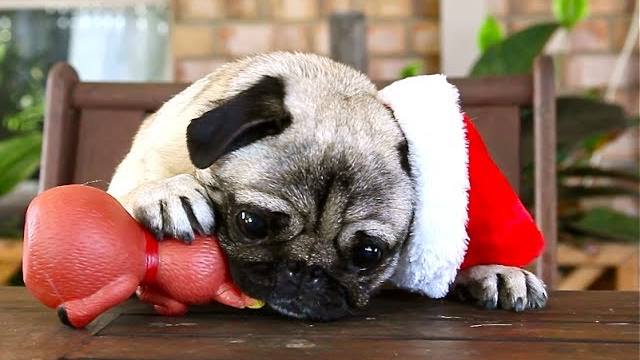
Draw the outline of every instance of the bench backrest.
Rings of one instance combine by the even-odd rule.
[[[132,139],[144,118],[158,109],[163,103],[186,87],[186,84],[142,84],[81,82],[75,70],[67,64],[61,63],[53,67],[49,74],[46,97],[45,130],[40,185],[41,190],[60,185],[72,183],[87,183],[99,188],[106,189],[116,167],[129,150]],[[533,75],[492,78],[472,79],[468,78],[450,80],[460,89],[463,109],[470,115],[483,137],[494,159],[514,187],[518,190],[520,182],[520,108],[524,106],[534,106],[535,214],[538,224],[546,237],[548,250],[539,262],[538,273],[552,286],[555,274],[556,204],[555,165],[555,119],[553,81],[553,68],[549,58],[540,58],[536,63]]]

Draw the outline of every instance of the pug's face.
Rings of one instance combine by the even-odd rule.
[[[371,295],[393,272],[408,232],[412,214],[412,186],[406,156],[406,141],[391,114],[377,99],[372,84],[353,70],[320,57],[289,54],[272,65],[269,59],[250,65],[239,77],[246,82],[239,91],[217,103],[214,108],[191,122],[187,135],[191,159],[199,169],[197,175],[206,186],[217,210],[217,230],[221,245],[227,256],[233,280],[246,293],[265,302],[275,310],[290,316],[319,320],[331,320],[348,314],[355,308],[366,305]]]

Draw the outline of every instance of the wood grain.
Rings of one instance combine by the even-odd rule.
[[[541,311],[518,313],[503,311],[490,311],[446,300],[432,300],[398,291],[384,291],[364,310],[352,316],[335,322],[317,323],[286,318],[267,310],[238,310],[214,304],[195,308],[185,317],[173,318],[154,315],[148,305],[132,300],[103,315],[86,330],[72,330],[59,323],[54,311],[39,304],[22,288],[0,288],[0,359],[7,360],[34,358],[47,359],[231,359],[277,358],[281,359],[330,357],[379,359],[398,358],[515,359],[638,359],[638,292],[558,292],[551,294],[549,306]]]
[[[556,287],[559,290],[586,289],[600,277],[602,276],[606,269],[601,267],[596,267],[589,266],[585,267],[580,267],[573,270],[563,277]]]
[[[553,60],[547,56],[542,56],[535,60],[533,76],[534,88],[533,104],[534,116],[533,126],[534,130],[534,194],[535,216],[536,222],[545,239],[545,249],[537,264],[536,271],[537,275],[543,279],[549,288],[553,289],[556,284],[558,275],[556,265],[558,224],[557,213],[556,154],[556,118],[555,81]]]
[[[506,177],[515,191],[518,192],[520,185],[520,157],[519,153],[520,143],[520,121],[519,108],[516,106],[470,106],[465,108],[465,112],[469,115],[480,133],[489,151],[492,158]]]
[[[75,183],[87,183],[95,187],[106,190],[116,168],[126,155],[132,141],[132,137],[148,114],[141,110],[84,109],[80,115],[79,134],[75,163],[76,165],[72,180]]]
[[[82,82],[75,87],[73,93],[73,101],[72,106],[76,108],[110,109],[129,110],[142,110],[150,112],[157,110],[166,101],[186,88],[190,84],[178,83],[106,83]]]
[[[78,75],[72,67],[64,63],[58,63],[51,68],[48,77],[45,98],[45,113],[39,190],[42,191],[57,185],[68,183],[74,168],[73,162],[77,140],[77,121],[76,112],[72,105],[73,92],[79,81]]]
[[[638,360],[638,344],[589,343],[518,342],[484,341],[431,341],[427,340],[315,338],[237,338],[231,337],[214,339],[197,337],[158,339],[143,337],[137,337],[133,339],[119,338],[95,338],[76,350],[69,352],[63,359],[86,359],[228,359],[232,360],[245,359],[373,359],[452,359],[469,360],[488,359],[496,360],[531,359],[577,359],[581,360],[596,359]]]

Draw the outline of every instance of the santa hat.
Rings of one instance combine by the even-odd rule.
[[[441,75],[411,77],[396,82],[379,91],[379,99],[391,108],[408,142],[409,160],[417,201],[410,237],[391,281],[399,287],[422,293],[433,298],[446,296],[459,270],[482,264],[496,264],[512,266],[525,266],[539,255],[544,245],[544,241],[533,220],[490,156],[471,120],[460,110],[458,90]]]

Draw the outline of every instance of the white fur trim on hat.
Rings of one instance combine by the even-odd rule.
[[[409,161],[415,185],[417,203],[409,241],[403,252],[391,281],[399,287],[418,292],[434,298],[440,298],[447,294],[466,253],[468,238],[466,227],[468,216],[468,192],[469,186],[467,141],[463,116],[459,104],[458,88],[447,82],[445,75],[429,75],[412,77],[394,82],[379,92],[379,99],[391,108],[407,139],[409,151]]]

